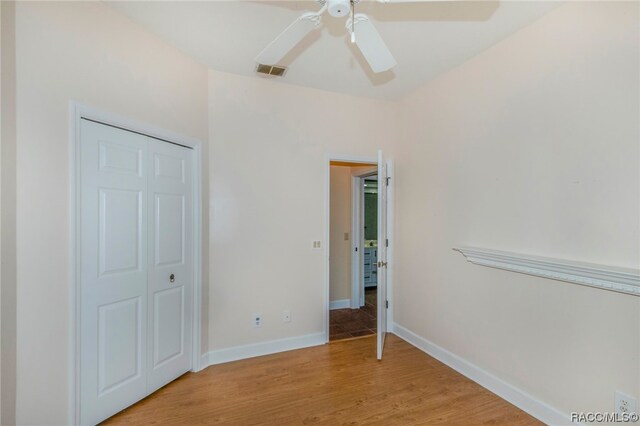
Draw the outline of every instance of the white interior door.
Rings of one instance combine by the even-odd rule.
[[[81,120],[81,252],[79,262],[81,266],[80,397],[81,424],[96,424],[147,395],[146,371],[147,335],[147,187],[148,167],[146,162],[148,143],[144,136],[89,121]]]
[[[378,151],[378,230],[377,234],[378,244],[377,295],[378,298],[377,303],[377,358],[382,359],[383,352],[386,334],[387,316],[387,212],[387,194],[388,172],[382,150]]]
[[[83,119],[81,123],[80,176],[80,269],[80,418],[81,424],[96,424],[141,399],[191,369],[193,266],[192,245],[193,244],[191,150],[128,131]]]
[[[168,143],[150,139],[148,160],[149,178],[148,202],[149,206],[148,234],[149,238],[148,263],[149,277],[148,286],[148,322],[149,326],[148,341],[148,393],[153,392],[191,369],[192,351],[191,338],[193,277],[192,250],[192,195],[191,150]]]
[[[359,239],[359,246],[361,251],[359,259],[359,281],[358,285],[359,297],[359,309],[365,305],[365,265],[364,267],[365,259],[366,242],[365,233],[365,214],[366,210],[365,203],[365,192],[364,190],[365,178],[360,178],[359,181],[358,197],[359,209],[358,227]]]

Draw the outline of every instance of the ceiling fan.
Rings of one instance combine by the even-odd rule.
[[[373,71],[377,73],[386,71],[394,67],[397,63],[371,21],[365,14],[355,12],[355,7],[361,0],[315,0],[322,8],[316,12],[305,12],[291,24],[256,57],[256,63],[268,65],[275,65],[308,34],[315,29],[319,28],[322,21],[322,16],[326,10],[333,17],[344,17],[350,14],[345,26],[351,37],[351,42],[356,44]],[[397,3],[431,1],[429,0],[377,0],[381,3]]]

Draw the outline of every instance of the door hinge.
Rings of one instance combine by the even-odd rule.
[[[387,238],[385,241],[385,246],[388,247],[389,245],[389,241]]]
[[[389,307],[389,301],[387,300],[386,299],[385,304],[386,309],[390,308]]]
[[[389,182],[391,178],[392,177],[386,177],[386,186],[389,186]]]
[[[358,247],[355,247],[355,252],[359,251],[358,250]]]

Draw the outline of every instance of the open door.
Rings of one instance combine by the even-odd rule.
[[[387,198],[388,172],[385,160],[381,149],[378,153],[378,228],[377,237],[378,241],[377,284],[377,344],[377,359],[382,359],[383,352],[386,334],[387,318],[387,240]]]

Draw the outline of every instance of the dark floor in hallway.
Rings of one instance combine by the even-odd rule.
[[[365,305],[359,309],[338,309],[330,311],[330,341],[376,334],[377,318],[377,289],[373,287],[365,289]]]

